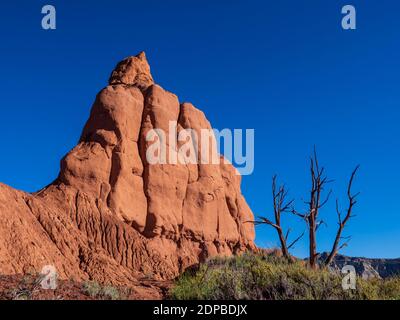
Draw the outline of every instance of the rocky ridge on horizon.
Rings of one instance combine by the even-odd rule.
[[[354,266],[357,274],[365,279],[376,278],[382,278],[382,279],[400,275],[400,258],[396,259],[375,258],[355,257],[346,256],[341,254],[337,254],[334,259],[333,262],[329,265],[329,269],[334,272],[340,273],[340,272],[345,265],[350,265]],[[323,262],[327,255],[325,252],[321,254],[320,258]]]

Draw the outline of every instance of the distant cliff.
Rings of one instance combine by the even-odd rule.
[[[356,270],[357,274],[365,278],[370,278],[374,277],[381,278],[385,278],[390,277],[396,275],[400,275],[400,258],[394,259],[387,259],[356,257],[350,257],[338,254],[335,258],[331,265],[329,266],[331,270],[340,271],[346,265],[352,265]],[[320,257],[321,261],[326,258],[327,253],[323,253]]]

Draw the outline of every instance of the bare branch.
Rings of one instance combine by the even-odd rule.
[[[348,242],[346,242],[341,245],[339,247],[337,251],[339,251],[344,248],[348,246]]]
[[[326,221],[321,220],[317,222],[316,225],[316,232],[318,230],[321,225],[323,225],[327,226],[328,225],[324,222]]]
[[[304,236],[305,232],[303,232],[300,236],[293,241],[292,242],[288,247],[288,249],[290,249]]]
[[[285,241],[287,241],[290,233],[291,232],[291,228],[289,228],[286,233],[285,237]]]
[[[322,208],[329,200],[332,193],[332,190],[330,190],[326,198],[319,206],[319,208]]]
[[[294,209],[293,210],[292,208],[291,213],[303,219],[306,219],[307,217],[307,215],[306,214],[302,214],[297,211]]]
[[[338,220],[338,224],[341,225],[342,221],[341,216],[341,212],[340,212],[338,199],[336,199],[336,209]]]
[[[274,223],[270,220],[267,218],[263,217],[259,217],[258,216],[259,220],[254,221],[254,224],[258,225],[261,224],[266,224],[271,226],[277,229],[280,229],[280,225],[279,227],[276,223]]]
[[[294,200],[294,199],[290,201],[282,207],[281,211],[284,212],[289,212],[290,208],[293,206]]]
[[[338,216],[338,225],[339,225],[333,245],[330,253],[324,263],[325,266],[328,266],[332,261],[336,255],[338,251],[347,246],[348,242],[346,242],[339,246],[340,239],[345,239],[341,235],[346,224],[354,215],[352,213],[353,208],[357,201],[355,200],[359,193],[352,195],[352,186],[357,172],[359,168],[359,164],[353,171],[348,184],[347,193],[349,203],[345,217],[343,219],[339,209],[338,200],[336,203],[336,209]]]

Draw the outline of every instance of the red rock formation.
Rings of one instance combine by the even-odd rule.
[[[0,273],[5,274],[23,273],[33,269],[39,271],[45,265],[54,265],[62,278],[89,279],[117,284],[133,284],[140,275],[151,275],[156,278],[173,278],[186,268],[210,256],[235,254],[254,247],[254,229],[252,224],[246,222],[254,218],[240,191],[240,178],[231,164],[148,164],[146,160],[146,150],[148,146],[145,137],[148,131],[154,128],[169,130],[169,121],[177,121],[178,130],[190,128],[196,131],[211,127],[204,114],[189,103],[180,104],[177,96],[154,84],[144,52],[134,57],[129,57],[117,65],[110,78],[109,85],[98,94],[78,145],[62,159],[59,178],[48,187],[34,194],[25,193],[0,184]],[[177,152],[176,146],[168,146],[168,153]]]

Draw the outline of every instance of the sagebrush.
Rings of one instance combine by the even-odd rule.
[[[216,300],[227,299],[231,300],[242,299],[251,299],[282,300],[286,299],[303,300],[347,300],[400,299],[400,278],[363,280],[362,278],[357,278],[356,290],[343,290],[342,285],[342,276],[325,270],[312,270],[301,260],[291,261],[270,255],[249,253],[229,258],[214,258],[201,265],[195,270],[188,270],[178,278],[170,293],[170,298],[189,300],[199,299]]]

